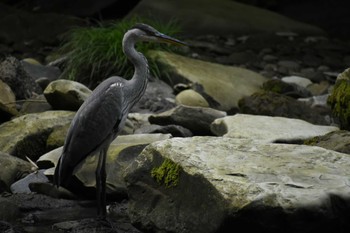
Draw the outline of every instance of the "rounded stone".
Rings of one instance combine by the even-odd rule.
[[[189,89],[190,90],[185,90],[181,92],[176,96],[175,100],[177,105],[195,106],[198,107],[209,107],[209,105],[205,98],[197,92]]]

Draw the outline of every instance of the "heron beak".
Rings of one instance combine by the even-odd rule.
[[[168,43],[182,46],[188,46],[188,44],[186,44],[186,43],[179,40],[171,37],[164,34],[160,34],[156,35],[156,36],[159,41]]]

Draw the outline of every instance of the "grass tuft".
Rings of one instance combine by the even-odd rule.
[[[164,24],[154,20],[137,18],[134,18],[126,20],[122,20],[114,23],[102,24],[93,27],[77,28],[67,33],[64,37],[64,43],[59,50],[59,54],[63,55],[68,54],[68,58],[64,68],[63,78],[78,81],[90,87],[94,87],[107,78],[113,75],[121,76],[128,79],[132,76],[133,70],[133,66],[128,61],[122,51],[122,40],[125,32],[137,23],[142,22],[151,25],[158,30],[166,35],[173,36],[181,30],[178,25],[174,20]],[[175,46],[169,46],[165,44],[151,43],[142,42],[137,44],[137,50],[142,53],[147,57],[146,51],[153,49],[171,51],[175,51],[179,48]],[[159,68],[156,63],[150,61],[150,71],[152,76],[159,77]]]

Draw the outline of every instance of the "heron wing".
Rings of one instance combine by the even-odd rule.
[[[98,151],[103,146],[108,146],[111,141],[115,138],[119,130],[123,126],[126,116],[125,111],[123,89],[125,81],[118,77],[113,77],[106,80],[99,85],[87,99],[79,109],[74,118],[68,131],[62,154],[59,162],[55,171],[56,184],[60,185],[66,181],[73,173],[78,164],[79,164],[88,156]]]

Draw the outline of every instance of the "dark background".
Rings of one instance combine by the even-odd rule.
[[[297,20],[315,25],[321,27],[332,36],[350,38],[350,11],[350,0],[235,0],[238,2],[253,5],[273,11]],[[140,0],[103,0],[101,1],[89,0],[17,0],[0,0],[0,2],[23,9],[34,12],[51,12],[67,14],[82,17],[88,17],[95,18],[100,20],[121,18],[127,14]],[[216,1],[213,0],[213,7]]]

